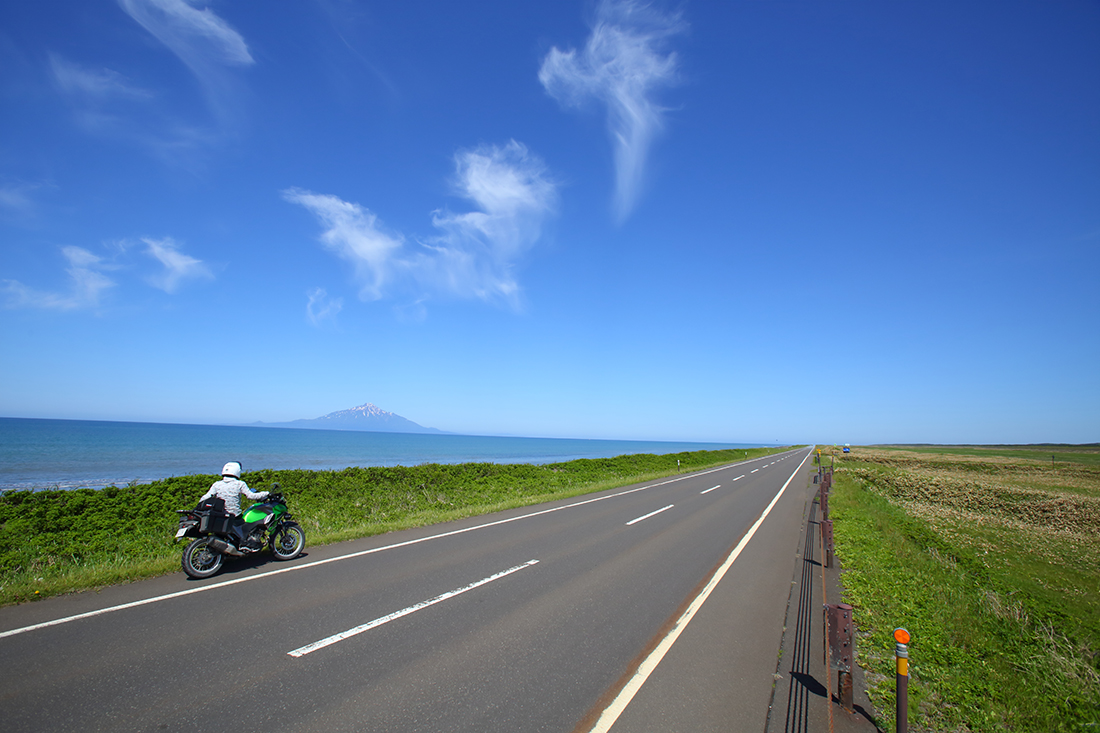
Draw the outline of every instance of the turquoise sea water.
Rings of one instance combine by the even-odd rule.
[[[754,447],[761,444],[733,444],[534,438],[361,432],[300,429],[9,418],[0,418],[0,490],[118,486],[189,474],[216,474],[227,460],[239,460],[246,471],[264,469],[341,469],[351,466],[384,466],[476,462],[543,464],[578,459],[641,453],[666,454],[687,451]]]

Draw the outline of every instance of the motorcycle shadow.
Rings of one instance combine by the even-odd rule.
[[[250,570],[267,566],[285,566],[308,556],[308,552],[304,550],[291,561],[280,561],[268,552],[262,552],[247,556],[230,558],[225,561],[217,574],[211,577],[215,579],[233,575]],[[212,578],[198,579],[187,577],[187,582],[198,582],[202,580],[208,580]]]

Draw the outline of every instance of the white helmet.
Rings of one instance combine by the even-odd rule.
[[[232,461],[224,464],[221,474],[224,477],[228,475],[239,480],[242,468],[240,462]]]

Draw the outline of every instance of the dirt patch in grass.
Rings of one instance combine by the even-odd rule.
[[[1100,498],[1069,492],[1005,482],[993,475],[983,478],[964,477],[927,469],[884,472],[869,468],[853,468],[852,472],[859,479],[873,483],[878,491],[906,505],[956,509],[980,515],[1016,521],[1025,525],[1064,530],[1100,538]]]

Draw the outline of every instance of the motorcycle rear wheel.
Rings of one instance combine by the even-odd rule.
[[[183,571],[192,578],[199,579],[211,577],[220,570],[224,558],[222,554],[216,552],[209,547],[211,537],[203,537],[194,540],[184,549],[181,562]]]
[[[300,526],[289,522],[276,530],[271,539],[270,543],[271,551],[277,560],[290,560],[298,556],[304,548],[305,540],[304,532]]]

